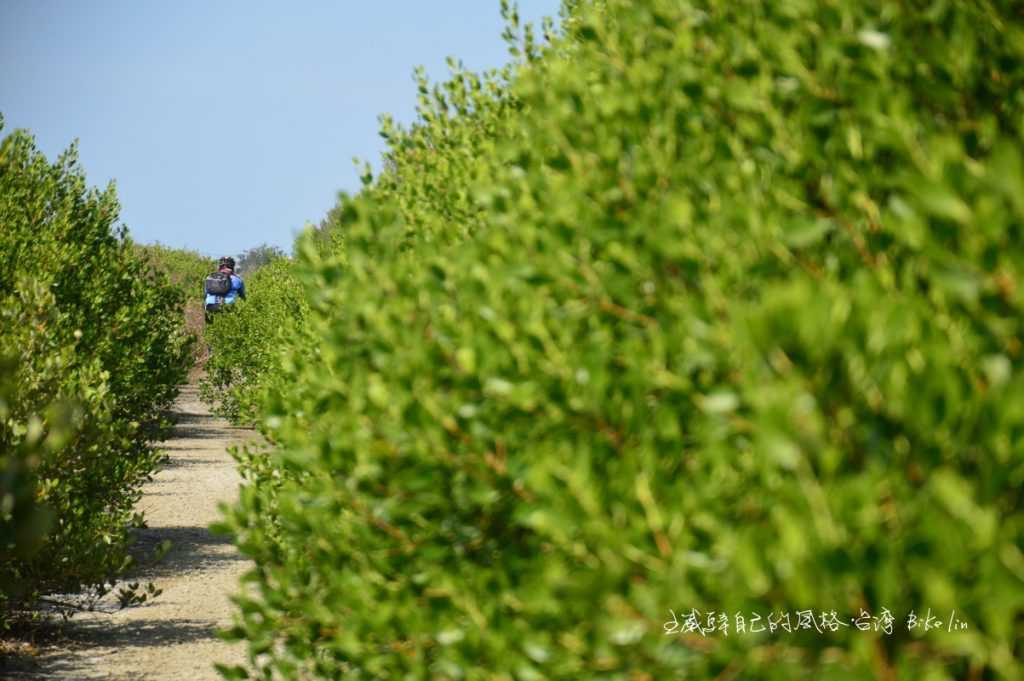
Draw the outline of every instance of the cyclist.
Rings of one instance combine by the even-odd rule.
[[[228,255],[219,259],[218,270],[207,277],[205,284],[205,298],[206,320],[208,324],[213,314],[229,308],[237,299],[246,297],[244,281],[234,272],[235,260]]]

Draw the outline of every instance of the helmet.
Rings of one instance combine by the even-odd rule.
[[[235,269],[235,261],[231,256],[220,257],[219,264],[220,268],[225,266],[233,270]]]

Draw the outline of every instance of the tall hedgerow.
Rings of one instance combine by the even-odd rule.
[[[562,34],[540,47],[524,37],[521,55],[494,89],[444,85],[424,95],[416,126],[388,134],[390,161],[379,176],[333,211],[330,240],[304,244],[294,273],[310,306],[301,338],[276,364],[261,423],[276,447],[268,455],[243,457],[249,482],[226,523],[255,565],[233,634],[250,640],[250,671],[263,678],[648,679],[1019,678],[1024,634],[1024,327],[1024,18],[1012,3],[607,1],[566,3]],[[790,630],[736,631],[737,615],[790,616]],[[967,629],[907,627],[928,612],[966,622]],[[800,627],[797,612],[811,610],[815,627]],[[699,610],[701,630],[684,618]]]
[[[165,276],[170,284],[178,289],[184,300],[185,330],[198,339],[203,335],[205,308],[205,291],[204,284],[206,276],[216,269],[216,260],[189,249],[171,247],[158,244],[136,244],[136,249],[142,259],[149,267]],[[193,346],[192,364],[197,367],[205,361],[204,344],[196,342]]]
[[[153,244],[136,244],[135,248],[142,259],[149,263],[151,267],[165,274],[170,283],[180,288],[188,299],[201,299],[205,277],[216,268],[216,260],[192,250],[167,246],[159,243]]]
[[[16,609],[29,606],[39,594],[104,589],[127,564],[128,529],[141,520],[133,507],[142,484],[158,459],[149,442],[159,433],[160,411],[168,405],[188,369],[192,339],[183,329],[182,294],[148,266],[117,222],[119,209],[113,186],[103,191],[88,188],[73,147],[52,164],[36,149],[31,135],[17,130],[0,141],[0,368],[0,543],[0,624]]]

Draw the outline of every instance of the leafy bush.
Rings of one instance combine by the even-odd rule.
[[[204,278],[218,267],[215,260],[191,250],[174,248],[157,243],[157,244],[134,245],[140,257],[148,262],[151,267],[165,274],[170,283],[180,288],[187,297],[201,300],[200,294],[204,292]]]
[[[216,261],[193,251],[168,247],[160,244],[135,245],[137,250],[150,267],[166,276],[170,284],[179,290],[185,301],[185,328],[195,337],[201,337],[203,332],[205,311],[205,277],[216,269]],[[203,348],[200,344],[194,344],[192,364],[199,365],[204,361]]]
[[[193,340],[182,327],[182,294],[168,283],[164,275],[149,269],[122,228],[114,228],[119,210],[114,189],[88,190],[73,147],[52,165],[36,150],[31,136],[16,130],[0,142],[0,365],[3,380],[0,391],[0,537],[4,549],[0,556],[0,622],[14,609],[30,604],[41,593],[101,588],[126,565],[127,530],[141,520],[133,509],[141,484],[153,469],[157,456],[148,443],[158,432],[160,411],[170,403],[187,370]]]
[[[563,35],[542,46],[523,36],[519,62],[481,88],[465,73],[422,95],[419,122],[408,132],[385,126],[390,151],[384,173],[333,211],[328,238],[303,243],[294,272],[311,308],[280,361],[264,372],[263,427],[276,447],[266,456],[242,455],[248,483],[225,524],[256,563],[233,635],[249,640],[252,671],[262,678],[639,679],[1020,678],[1024,616],[1024,388],[1021,280],[1024,268],[1024,19],[1010,3],[731,3],[610,0],[566,3]],[[666,634],[665,621],[692,608],[723,613],[837,611],[842,619],[888,610],[898,618],[892,634],[845,626],[834,632]],[[931,609],[969,622],[968,631],[908,631],[904,617]]]

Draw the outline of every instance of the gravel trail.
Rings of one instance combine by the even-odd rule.
[[[147,555],[165,539],[174,544],[161,562],[141,568],[131,579],[144,583],[152,581],[164,592],[151,603],[122,610],[79,614],[62,626],[58,638],[39,647],[38,654],[14,671],[0,669],[0,677],[35,681],[41,679],[81,680],[104,679],[123,681],[177,680],[196,681],[219,679],[213,662],[236,664],[243,661],[244,647],[225,643],[215,636],[216,629],[230,624],[232,608],[230,596],[238,591],[238,579],[248,565],[228,539],[211,534],[207,526],[220,518],[218,503],[235,501],[240,479],[227,447],[255,435],[212,415],[199,399],[195,385],[185,386],[174,407],[177,423],[171,438],[160,446],[170,457],[146,487],[138,509],[144,512],[148,527],[139,532],[138,548]]]

